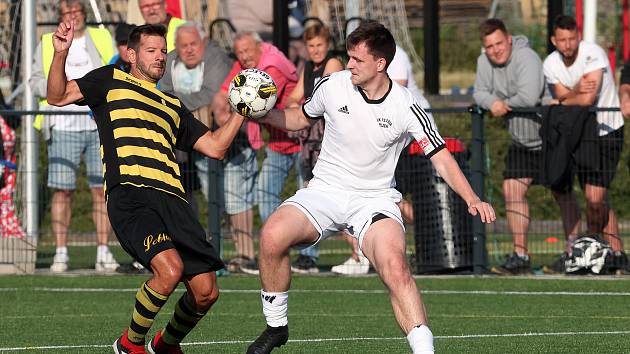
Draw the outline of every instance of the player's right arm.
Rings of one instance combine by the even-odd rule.
[[[74,23],[71,21],[67,23],[61,22],[53,35],[53,40],[54,54],[48,78],[47,87],[47,100],[49,104],[57,106],[64,106],[79,101],[83,100],[84,97],[75,80],[68,81],[65,72],[65,64],[69,49],[72,43],[74,31]]]
[[[280,129],[291,131],[296,131],[310,127],[314,120],[308,119],[305,115],[301,107],[296,107],[292,108],[287,108],[283,110],[275,109],[272,110],[265,116],[257,121],[268,124]]]
[[[307,98],[302,107],[291,108],[287,108],[280,110],[275,109],[270,111],[266,116],[259,120],[260,121],[281,129],[292,131],[296,131],[310,127],[317,119],[323,119],[326,105],[325,101],[326,93],[328,89],[330,80],[330,76],[325,76],[315,85],[312,96]]]

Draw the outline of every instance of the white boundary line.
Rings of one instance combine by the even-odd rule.
[[[544,333],[523,333],[491,334],[460,335],[450,336],[435,336],[434,338],[439,340],[462,339],[495,338],[502,337],[537,337],[560,336],[591,335],[630,335],[630,331],[604,331],[600,332],[590,331],[585,332],[566,332]],[[347,338],[324,338],[302,339],[289,340],[288,343],[340,342],[357,341],[401,341],[407,339],[403,337],[351,337]],[[0,352],[11,352],[18,351],[39,350],[72,349],[91,348],[110,348],[111,344],[104,345],[92,344],[84,345],[72,345],[40,346],[18,347],[0,347]],[[196,342],[182,343],[182,346],[200,346],[230,344],[246,344],[252,342],[249,340],[236,340],[232,341],[216,341]]]
[[[479,290],[434,290],[426,289],[420,291],[424,294],[449,295],[505,295],[528,296],[556,296],[560,295],[571,296],[630,296],[630,292],[607,292],[587,291],[583,292],[575,291],[501,291]],[[122,292],[137,292],[138,288],[68,288],[46,287],[20,288],[0,288],[0,292],[32,291],[33,292],[111,292],[115,293]],[[386,294],[387,290],[382,289],[378,290],[346,289],[329,290],[319,289],[314,290],[304,289],[294,289],[289,291],[291,293],[335,293],[344,294],[348,293],[353,294]],[[220,292],[227,293],[259,293],[260,289],[220,289]],[[176,292],[182,292],[184,289],[176,289]]]

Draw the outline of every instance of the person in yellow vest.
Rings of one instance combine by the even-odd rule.
[[[176,28],[185,23],[184,19],[179,18],[169,15],[166,11],[166,0],[138,0],[138,4],[143,18],[147,24],[163,24],[167,29],[166,42],[167,40],[167,51],[169,52],[175,49],[175,32]]]
[[[56,252],[50,270],[54,272],[65,272],[68,268],[67,235],[72,213],[71,200],[75,187],[82,153],[84,156],[88,181],[92,197],[92,217],[96,228],[98,245],[95,268],[98,272],[114,272],[119,266],[107,246],[111,228],[106,210],[103,186],[103,172],[100,157],[100,143],[96,125],[87,108],[73,105],[62,108],[82,113],[71,117],[59,115],[39,116],[35,127],[51,134],[46,136],[48,144],[48,187],[53,189],[51,205],[51,222],[56,241]],[[69,79],[82,77],[88,72],[108,63],[115,51],[111,35],[107,29],[85,27],[86,9],[81,0],[62,0],[59,4],[58,13],[60,22],[73,20],[75,28],[75,38],[72,44],[65,67],[66,74]],[[43,35],[34,55],[33,74],[29,79],[29,83],[35,95],[41,98],[45,98],[47,93],[47,81],[54,53],[52,32]],[[40,109],[45,110],[60,109],[49,105],[42,99],[40,103]]]

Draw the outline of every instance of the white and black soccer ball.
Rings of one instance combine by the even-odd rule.
[[[600,274],[605,270],[610,257],[612,256],[613,252],[611,247],[606,242],[601,240],[595,235],[583,235],[575,240],[572,247],[572,256],[565,261],[565,265],[566,273],[574,273],[587,272],[589,271],[595,274]]]
[[[260,118],[267,114],[275,105],[277,98],[277,88],[271,76],[262,70],[251,68],[240,71],[231,81],[228,92],[228,100],[233,110],[246,117],[255,119]]]

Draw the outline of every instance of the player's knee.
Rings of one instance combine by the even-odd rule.
[[[219,291],[217,286],[214,284],[203,288],[199,290],[192,294],[197,311],[202,312],[206,311],[218,300],[219,296]]]
[[[410,279],[411,279],[409,267],[406,261],[403,257],[391,257],[385,261],[381,268],[381,274],[386,275],[384,278],[384,281],[393,285],[402,284]]]
[[[273,225],[265,225],[261,231],[260,238],[260,246],[261,252],[272,252],[275,250],[281,250],[286,247],[285,243],[280,236],[283,233],[282,228],[272,224]]]
[[[162,294],[170,294],[176,288],[178,284],[181,280],[183,275],[183,264],[180,262],[174,262],[168,265],[154,268],[154,278],[156,279],[157,285],[161,289],[154,289]]]

